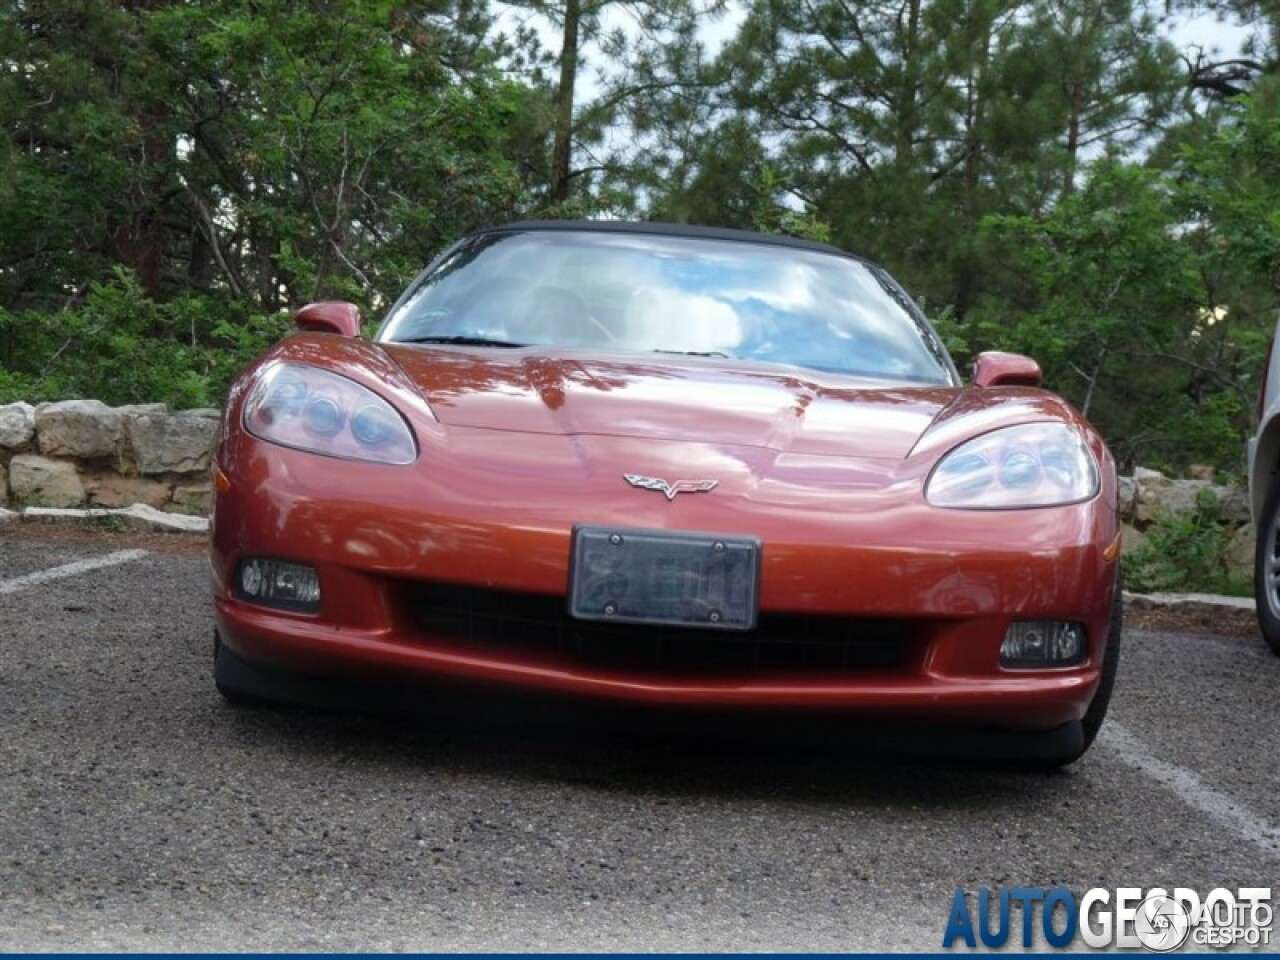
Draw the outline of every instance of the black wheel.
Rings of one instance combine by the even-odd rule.
[[[1084,747],[1081,754],[1091,746],[1099,733],[1108,710],[1118,669],[1123,623],[1122,580],[1117,572],[1113,594],[1111,617],[1102,664],[1101,677],[1097,691],[1082,721],[1084,737]]]
[[[261,698],[253,695],[238,682],[240,661],[231,651],[225,648],[217,631],[215,629],[213,649],[214,681],[219,693],[227,703],[235,705],[244,705],[261,702]]]
[[[1273,652],[1280,656],[1280,483],[1276,483],[1269,492],[1257,524],[1255,559],[1255,602],[1257,618],[1262,635]]]

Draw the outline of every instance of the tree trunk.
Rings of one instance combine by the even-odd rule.
[[[1073,85],[1069,92],[1070,108],[1071,112],[1069,117],[1063,178],[1062,195],[1066,197],[1072,194],[1074,190],[1081,134],[1081,122],[1083,110],[1083,92],[1078,85]]]
[[[115,224],[112,230],[112,238],[116,254],[122,264],[135,272],[142,287],[150,298],[159,298],[169,254],[161,208],[168,173],[172,168],[174,157],[173,145],[167,128],[168,106],[157,102],[134,113],[132,119],[140,141],[139,149],[132,158],[138,170],[128,192],[130,212],[128,220]]]
[[[564,203],[569,197],[571,148],[573,125],[574,93],[577,72],[580,17],[580,0],[566,0],[565,8],[559,84],[556,105],[556,123],[552,162],[552,180],[549,198],[553,204]]]
[[[978,25],[978,35],[971,51],[966,88],[962,210],[963,236],[961,240],[965,252],[955,279],[954,305],[957,317],[963,319],[976,300],[977,292],[972,257],[980,217],[979,202],[983,156],[984,117],[986,105],[982,88],[989,63],[992,29],[984,8],[974,3],[969,15],[982,18]]]
[[[905,175],[916,169],[914,144],[917,133],[921,59],[919,38],[921,9],[921,0],[906,0],[907,16],[906,33],[902,40],[902,83],[895,105],[896,126],[895,133],[895,166]]]

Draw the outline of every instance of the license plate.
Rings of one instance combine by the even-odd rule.
[[[691,626],[724,630],[748,630],[756,626],[760,541],[753,537],[579,526],[574,529],[570,576],[569,611],[572,616],[588,620]]]

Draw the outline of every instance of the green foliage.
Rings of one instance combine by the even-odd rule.
[[[982,238],[989,256],[1000,258],[1022,282],[1011,281],[1003,298],[988,296],[970,320],[975,341],[1034,354],[1046,369],[1046,384],[1072,399],[1107,434],[1120,461],[1176,470],[1198,461],[1238,472],[1259,386],[1257,378],[1280,306],[1280,218],[1280,113],[1261,100],[1242,103],[1216,137],[1183,146],[1171,171],[1106,159],[1094,165],[1082,190],[1062,199],[1047,215],[988,217]]]
[[[181,407],[217,402],[235,368],[289,326],[280,313],[314,299],[345,299],[384,308],[439,249],[469,228],[538,211],[546,131],[540,91],[503,72],[485,41],[490,25],[485,3],[468,0],[346,0],[310,5],[281,0],[212,0],[206,3],[118,4],[110,0],[34,3],[0,1],[0,168],[0,397],[32,399],[90,395],[114,402],[165,400]]]
[[[968,361],[972,359],[973,352],[957,319],[954,309],[950,304],[929,317],[936,331],[961,371],[965,369]],[[928,302],[918,304],[926,315],[930,314]]]
[[[57,309],[70,293],[107,279],[115,263],[131,269],[150,298],[164,300],[186,293],[220,296],[263,312],[321,297],[354,297],[385,303],[444,244],[469,227],[523,213],[537,186],[524,179],[529,155],[542,150],[535,91],[503,74],[480,42],[489,23],[468,0],[354,1],[301,5],[284,0],[215,0],[198,4],[120,5],[103,0],[73,4],[19,4],[0,32],[0,126],[0,224],[18,224],[0,235],[0,307]]]
[[[1157,517],[1146,532],[1147,540],[1138,549],[1123,554],[1121,560],[1126,587],[1137,592],[1202,592],[1248,596],[1252,594],[1252,582],[1242,583],[1232,579],[1223,564],[1223,557],[1235,531],[1235,526],[1222,519],[1220,505],[1212,491],[1200,490],[1194,511],[1184,514],[1164,513]]]
[[[162,304],[148,297],[132,274],[120,269],[110,282],[93,284],[81,302],[56,313],[33,312],[4,318],[7,324],[22,327],[21,350],[0,374],[0,403],[90,397],[112,404],[164,402],[175,408],[212,407],[222,403],[228,382],[242,366],[292,327],[287,316],[230,315],[227,305],[214,298],[189,295]]]
[[[819,217],[812,208],[797,210],[779,201],[784,188],[778,173],[772,166],[766,165],[754,187],[757,196],[752,225],[755,230],[765,233],[785,235],[825,243],[831,243],[832,229],[829,223]]]
[[[40,393],[29,377],[22,374],[0,369],[0,404],[10,403],[31,398],[40,399]]]
[[[738,35],[702,75],[724,92],[703,110],[702,140],[693,146],[699,169],[674,179],[656,203],[664,209],[673,191],[684,203],[720,207],[722,218],[741,214],[741,202],[719,171],[736,170],[741,182],[752,183],[765,163],[774,167],[790,191],[831,225],[834,242],[880,259],[914,291],[937,303],[951,303],[962,320],[998,277],[999,264],[984,258],[976,245],[980,221],[986,214],[1039,215],[1074,189],[1081,158],[1096,153],[1099,142],[1121,152],[1151,137],[1173,108],[1180,79],[1178,58],[1145,8],[1118,0],[1084,3],[1059,0],[905,0],[896,3],[817,0],[803,4],[755,0]]]

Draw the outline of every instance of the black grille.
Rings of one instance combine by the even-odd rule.
[[[442,584],[418,584],[412,591],[418,626],[430,635],[449,638],[477,651],[512,654],[564,665],[709,677],[723,677],[833,674],[888,670],[902,666],[910,651],[909,624],[902,620],[761,613],[756,629],[740,632],[580,621],[567,616],[564,598]]]

